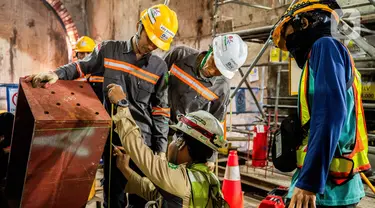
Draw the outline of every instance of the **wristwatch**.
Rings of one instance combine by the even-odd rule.
[[[118,101],[116,105],[122,107],[128,107],[129,105],[128,101],[126,99],[122,99]]]

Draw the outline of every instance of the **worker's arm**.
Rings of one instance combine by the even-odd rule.
[[[146,177],[142,177],[134,171],[132,171],[130,175],[127,179],[128,181],[125,188],[125,192],[131,194],[136,194],[141,197],[148,201],[155,201],[161,196],[159,192],[151,181]]]
[[[154,154],[152,150],[144,144],[139,129],[131,115],[128,108],[117,107],[117,113],[113,119],[116,126],[115,130],[118,134],[125,150],[130,156],[132,160],[137,166],[146,176],[154,184],[165,191],[179,197],[185,197],[190,196],[190,185],[185,166],[183,165],[174,165]]]
[[[169,126],[168,126],[170,114],[170,109],[168,103],[168,83],[167,85],[168,73],[165,65],[165,74],[160,77],[155,87],[155,92],[151,95],[152,117],[153,122],[152,129],[152,149],[157,153],[165,153],[167,149],[168,141],[167,136],[168,138],[168,132]]]
[[[168,69],[169,71],[171,67],[171,66],[183,58],[193,53],[198,53],[198,51],[192,48],[185,46],[179,46],[169,51],[163,58],[167,65]]]
[[[311,113],[310,130],[307,153],[304,162],[296,187],[315,193],[319,193],[323,194],[329,171],[329,167],[336,150],[343,126],[347,116],[346,95],[346,83],[350,72],[348,69],[350,65],[349,57],[345,48],[337,41],[332,38],[320,38],[313,46],[310,61],[310,66],[313,70],[314,84],[314,90]]]
[[[66,80],[72,80],[80,77],[84,77],[87,74],[100,73],[103,68],[103,52],[107,46],[108,45],[107,41],[97,45],[92,53],[87,56],[82,60],[67,64],[58,68],[55,72],[58,75],[59,79]]]
[[[218,89],[213,92],[218,92],[219,98],[213,101],[212,101],[209,112],[214,116],[220,121],[223,122],[226,117],[227,109],[228,103],[229,105],[230,87],[229,83],[225,78],[219,77],[214,86],[218,88]]]

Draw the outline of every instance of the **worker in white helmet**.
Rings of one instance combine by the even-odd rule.
[[[237,70],[245,63],[248,52],[247,44],[237,35],[232,34],[215,37],[208,51],[200,52],[194,49],[184,46],[177,47],[170,51],[164,58],[169,69],[169,103],[171,112],[170,123],[175,124],[178,122],[177,115],[184,114],[200,110],[204,110],[210,113],[223,123],[226,115],[226,109],[229,102],[230,87],[229,80],[233,78]],[[215,155],[207,165],[213,170]],[[171,137],[175,133],[173,129],[170,129],[169,136],[170,141]]]
[[[117,113],[113,118],[116,130],[123,146],[114,148],[114,153],[117,158],[116,165],[128,180],[126,191],[130,193],[135,193],[147,200],[155,200],[162,197],[162,207],[228,207],[223,198],[218,178],[211,172],[205,164],[208,158],[216,151],[223,147],[226,143],[223,137],[223,128],[219,121],[211,114],[202,110],[179,116],[179,122],[175,125],[170,126],[179,134],[175,134],[176,139],[168,146],[168,161],[153,153],[153,151],[144,144],[140,131],[129,110],[127,98],[120,85],[110,84],[108,96],[111,102],[117,105]],[[129,156],[139,168],[144,173],[146,177],[142,177],[129,167]],[[130,156],[124,154],[125,152]]]

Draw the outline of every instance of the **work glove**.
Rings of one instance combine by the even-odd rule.
[[[54,84],[59,79],[57,74],[55,72],[49,71],[51,72],[44,72],[37,74],[31,75],[26,77],[25,81],[28,82],[32,82],[32,85],[34,88],[39,87],[47,88],[50,85]]]

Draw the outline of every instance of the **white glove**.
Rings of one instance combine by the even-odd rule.
[[[36,87],[48,87],[48,85],[51,85],[55,83],[59,79],[57,74],[55,72],[49,71],[51,72],[44,72],[37,74],[31,75],[27,77],[26,77],[25,81],[28,82],[32,82],[32,86],[35,88]]]

